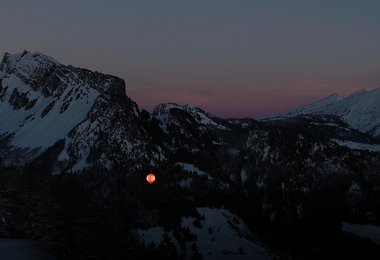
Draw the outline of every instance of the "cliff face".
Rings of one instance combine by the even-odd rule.
[[[126,88],[124,80],[116,77],[71,66],[66,66],[43,54],[24,51],[20,54],[5,54],[0,66],[0,136],[2,144],[1,155],[5,162],[22,164],[33,159],[60,140],[64,140],[65,145],[57,161],[61,165],[78,170],[95,163],[100,167],[111,168],[114,164],[122,161],[135,160],[143,161],[148,159],[150,149],[145,149],[148,139],[139,118],[140,112],[136,104],[125,95]]]

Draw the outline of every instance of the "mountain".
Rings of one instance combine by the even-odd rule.
[[[313,114],[300,114],[300,115],[288,117],[289,118],[276,118],[268,119],[262,122],[268,125],[286,127],[290,128],[299,129],[311,135],[328,138],[336,140],[344,140],[366,144],[375,144],[379,141],[369,135],[361,132],[353,128],[345,122],[336,116],[332,115],[328,115],[322,114],[323,115]]]
[[[361,113],[357,118],[323,113],[327,111],[345,111],[342,104],[351,103],[350,108],[356,108],[355,102],[367,103],[355,96],[345,103],[336,95],[301,110],[263,121],[251,119],[221,119],[195,106],[170,103],[158,105],[151,114],[141,109],[127,96],[125,82],[117,77],[63,64],[43,54],[25,51],[19,54],[5,54],[0,67],[0,237],[36,239],[57,258],[88,259],[207,259],[269,257],[309,259],[362,257],[363,253],[378,260],[380,249],[369,241],[347,234],[340,228],[342,223],[362,222],[380,225],[380,154],[367,149],[351,150],[342,146],[358,142],[372,147],[376,141],[370,130],[365,132],[346,120],[364,123]],[[362,116],[367,120],[375,119],[376,104],[371,101],[366,114]],[[145,175],[150,172],[156,174],[156,180],[152,185],[145,182]]]
[[[126,87],[124,81],[120,78],[70,66],[66,66],[43,54],[24,51],[23,53],[11,55],[5,54],[0,66],[0,140],[1,146],[0,155],[6,163],[24,163],[32,160],[54,145],[58,148],[56,167],[77,170],[95,165],[109,169],[117,165],[133,161],[136,167],[142,166],[137,161],[153,160],[154,156],[147,156],[157,148],[147,149],[151,145],[146,131],[141,123],[140,112],[136,104],[125,95]]]
[[[274,118],[278,119],[291,117],[308,114],[319,115],[329,115],[338,117],[341,120],[346,123],[351,127],[374,138],[380,138],[380,87],[371,91],[363,90],[358,91],[347,97],[341,97],[336,94],[327,97],[315,103],[287,112],[280,114]]]
[[[198,124],[203,125],[209,128],[223,130],[227,130],[229,126],[229,122],[226,121],[219,118],[215,117],[201,109],[190,105],[180,105],[173,103],[168,103],[164,104],[161,104],[155,107],[152,114],[155,117],[160,121],[160,125],[166,130],[167,124],[171,122],[171,114],[173,110],[182,111],[189,114]]]

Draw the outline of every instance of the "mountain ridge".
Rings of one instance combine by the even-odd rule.
[[[75,169],[83,167],[92,147],[100,145],[98,136],[103,136],[107,133],[108,144],[116,143],[119,135],[125,135],[125,143],[121,146],[126,159],[130,157],[126,152],[132,149],[132,146],[141,147],[147,145],[146,132],[140,125],[138,117],[140,112],[137,105],[125,95],[126,88],[124,80],[117,77],[103,74],[85,69],[62,65],[53,59],[43,54],[25,51],[14,55],[6,54],[1,64],[0,107],[0,139],[7,144],[3,147],[1,157],[5,155],[11,161],[20,159],[22,154],[26,154],[24,162],[30,161],[46,149],[61,139],[65,140],[65,147],[60,158]],[[112,121],[119,121],[124,120],[130,127],[126,127],[121,124],[115,124],[113,129],[105,128]],[[104,152],[98,160],[105,166],[110,164]],[[111,154],[112,161],[118,160],[116,154]],[[135,140],[126,140],[142,135]],[[79,163],[81,167],[73,167]]]
[[[20,159],[19,154],[29,154],[31,160],[48,147],[53,145],[62,138],[65,142],[65,147],[58,159],[65,161],[75,169],[83,168],[89,155],[92,146],[87,144],[96,140],[97,136],[101,136],[106,132],[110,133],[110,129],[102,129],[101,125],[119,122],[115,132],[120,128],[118,139],[121,143],[120,135],[133,131],[133,136],[139,136],[136,145],[143,149],[147,144],[147,134],[150,130],[140,124],[141,112],[137,105],[126,94],[126,85],[123,79],[117,77],[67,65],[63,65],[54,59],[41,53],[25,51],[17,54],[5,53],[0,66],[0,99],[2,108],[0,114],[0,139],[8,148],[2,148],[2,154],[10,154],[9,158]],[[183,115],[172,114],[174,110],[186,112],[190,118],[202,127],[209,128],[205,133],[191,133],[197,135],[205,135],[207,131],[218,132],[219,138],[213,139],[213,143],[222,143],[232,129],[249,129],[269,121],[285,119],[307,114],[320,115],[322,121],[313,124],[323,124],[323,115],[335,116],[355,129],[374,138],[378,137],[380,129],[380,121],[373,120],[379,114],[380,119],[380,106],[377,112],[375,105],[380,97],[379,88],[370,91],[360,90],[347,97],[340,97],[336,92],[319,101],[259,122],[252,119],[224,119],[216,117],[200,108],[189,105],[181,105],[174,103],[166,103],[157,105],[151,114],[145,120],[149,121],[151,116],[157,120],[162,131],[167,132],[167,125],[177,121],[173,118]],[[366,117],[363,121],[377,123],[370,126],[362,126],[361,122],[352,122],[352,118],[359,115],[363,109],[359,105],[359,111],[354,113],[348,108],[358,103],[366,105],[369,95],[377,95],[365,108],[369,108],[370,120]],[[160,145],[153,143],[155,157],[162,158],[166,157],[161,151]],[[130,153],[134,142],[129,141],[124,144],[123,152],[125,157]],[[124,127],[122,122],[114,117],[121,116],[132,123],[133,127]],[[111,165],[108,159],[104,159],[103,165]],[[151,160],[151,164],[158,164],[147,157],[143,160]],[[112,119],[106,117],[107,113],[112,114]],[[108,138],[114,139],[115,135],[110,134]],[[365,140],[365,135],[357,140]],[[350,110],[352,114],[343,112]],[[79,146],[87,151],[80,150]],[[336,139],[336,134],[331,136]],[[356,141],[352,138],[347,140]]]
[[[336,94],[331,95],[321,100],[302,107],[298,108],[270,117],[263,119],[263,121],[284,119],[302,115],[312,114],[317,115],[329,115],[336,116],[346,123],[348,123],[351,127],[375,138],[380,138],[380,87],[370,90],[361,89],[346,97],[341,97]]]
[[[40,240],[61,258],[72,257],[103,259],[105,255],[114,255],[109,259],[120,259],[120,255],[130,255],[129,249],[157,257],[158,252],[165,259],[186,259],[201,253],[206,259],[209,255],[208,245],[224,249],[218,253],[248,257],[248,243],[242,243],[239,233],[251,231],[261,248],[289,259],[288,255],[303,256],[319,259],[329,255],[330,250],[318,245],[328,237],[332,237],[328,244],[357,245],[357,240],[344,234],[338,227],[342,221],[357,221],[380,223],[379,178],[380,154],[370,149],[349,149],[332,141],[332,137],[346,137],[371,143],[372,139],[352,128],[336,116],[318,115],[304,115],[293,122],[294,127],[247,119],[221,119],[191,105],[159,104],[151,114],[142,109],[126,95],[125,82],[119,78],[71,66],[66,66],[37,55],[32,63],[33,53],[25,52],[23,57],[29,62],[23,67],[22,54],[7,57],[9,64],[2,63],[0,73],[0,201],[5,207],[0,208],[0,237],[26,237]],[[224,229],[235,238],[233,247],[226,246],[229,241],[217,240]],[[156,174],[156,182],[148,185],[145,179],[147,172]],[[363,241],[358,254],[372,245],[367,241]],[[213,227],[217,215],[221,223]],[[142,239],[150,244],[138,243]]]

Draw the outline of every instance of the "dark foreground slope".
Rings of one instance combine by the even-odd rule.
[[[63,65],[42,54],[25,52],[21,54],[5,55],[0,67],[0,238],[27,238],[37,240],[53,254],[61,258],[88,259],[178,259],[217,259],[228,258],[267,259],[278,257],[302,259],[341,258],[377,259],[380,255],[380,247],[370,241],[341,231],[341,222],[380,223],[380,157],[378,153],[344,148],[322,135],[314,135],[304,129],[265,124],[251,120],[226,120],[214,117],[203,110],[188,105],[162,104],[156,107],[152,114],[138,108],[125,94],[125,84],[120,78]],[[157,181],[152,185],[146,184],[145,175],[152,171],[157,175]]]

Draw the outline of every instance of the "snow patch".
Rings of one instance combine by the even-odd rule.
[[[264,120],[283,119],[300,115],[310,114],[325,115],[333,115],[338,117],[353,128],[365,133],[369,132],[373,137],[380,136],[380,88],[377,88],[370,91],[364,90],[360,90],[347,97],[339,97],[336,93],[322,100],[303,107],[286,112],[273,117],[264,119]]]
[[[352,150],[366,150],[372,152],[380,152],[380,145],[378,144],[368,144],[355,142],[346,140],[332,139],[330,140],[340,146],[342,146],[348,148]]]
[[[156,107],[153,112],[153,116],[157,118],[160,122],[160,126],[162,127],[165,132],[166,130],[166,126],[169,120],[170,116],[170,110],[173,109],[177,109],[185,111],[190,114],[191,114],[194,119],[200,124],[207,126],[211,126],[221,130],[230,130],[226,127],[216,122],[209,113],[206,112],[199,108],[194,107],[190,105],[180,105],[173,103],[168,103],[166,104],[161,104]]]
[[[182,227],[189,228],[191,232],[197,235],[197,241],[196,241],[200,254],[206,259],[271,259],[271,254],[257,242],[243,221],[235,215],[224,209],[198,208],[196,209],[200,215],[205,217],[205,219],[200,221],[203,228],[195,227],[194,224],[195,219],[186,217],[182,218]]]
[[[242,185],[243,184],[244,184],[248,177],[247,173],[245,169],[242,169],[240,174],[241,178]]]
[[[14,139],[11,145],[22,148],[36,148],[40,147],[44,149],[53,145],[56,141],[65,137],[72,128],[85,119],[95,100],[99,96],[99,92],[91,88],[84,86],[83,87],[88,89],[85,99],[79,99],[74,102],[71,102],[66,111],[62,112],[60,110],[65,101],[64,98],[73,86],[67,88],[57,101],[52,97],[45,97],[40,93],[38,94],[39,97],[36,103],[31,109],[27,110],[23,108],[19,109],[15,109],[6,101],[0,103],[0,120],[1,124],[0,135],[7,132],[15,134]],[[21,94],[26,92],[33,96],[37,95],[31,91],[30,87],[25,85],[17,76],[11,75],[10,77],[3,80],[3,86],[9,87],[8,92],[16,88]],[[55,100],[51,109],[44,117],[41,112]],[[34,118],[31,120],[27,119]]]
[[[14,239],[0,239],[0,258],[3,260],[31,259],[47,260],[51,260],[56,259],[51,256],[40,248],[39,248],[35,242],[30,240]]]
[[[354,234],[364,238],[368,238],[372,240],[374,242],[378,244],[380,244],[380,226],[373,225],[369,224],[354,224],[343,222],[342,225],[341,229],[346,232]]]
[[[163,227],[157,226],[158,227],[153,227],[147,230],[144,230],[138,229],[137,232],[143,239],[144,244],[147,246],[148,246],[153,242],[156,246],[160,243],[165,232],[164,231]]]
[[[177,165],[181,167],[184,171],[197,174],[199,176],[207,176],[210,181],[212,179],[206,172],[202,171],[198,168],[195,165],[186,163],[178,162],[174,164]]]

